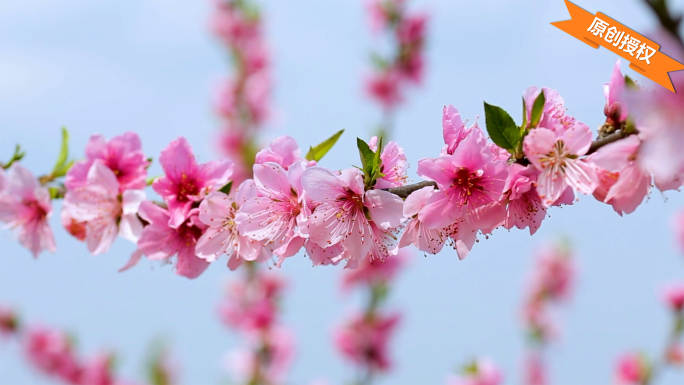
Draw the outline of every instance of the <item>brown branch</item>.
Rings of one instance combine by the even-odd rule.
[[[432,181],[423,181],[418,183],[406,185],[398,187],[383,189],[404,199],[414,192],[424,187],[431,186],[438,188],[436,182]],[[605,137],[593,141],[586,155],[589,155],[595,152],[600,148],[606,145],[627,137],[637,133],[635,132],[628,132],[624,130],[620,130]],[[522,164],[529,164],[528,158],[522,158],[516,161]]]
[[[432,181],[423,181],[418,183],[396,187],[384,189],[382,190],[387,191],[400,197],[405,199],[412,193],[424,187],[431,186],[438,188],[436,182]]]
[[[623,130],[618,131],[602,138],[593,141],[586,155],[589,155],[595,152],[600,148],[606,145],[617,141],[631,135],[636,133],[629,133]]]

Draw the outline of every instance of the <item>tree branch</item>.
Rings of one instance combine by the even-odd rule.
[[[616,132],[602,138],[593,141],[586,155],[589,155],[595,152],[600,148],[606,145],[617,141],[631,135],[636,133],[629,133],[623,130],[621,130]]]
[[[382,189],[405,199],[414,192],[424,187],[431,186],[438,188],[436,182],[432,181],[423,181],[421,182],[397,187]],[[597,151],[599,148],[637,133],[635,132],[628,132],[624,130],[620,130],[605,137],[593,141],[586,155],[589,155]],[[521,158],[518,163],[530,164],[529,163],[526,158]]]
[[[424,187],[431,186],[438,188],[436,182],[432,181],[423,181],[418,183],[396,187],[384,189],[382,190],[387,191],[400,197],[405,199],[412,193]]]

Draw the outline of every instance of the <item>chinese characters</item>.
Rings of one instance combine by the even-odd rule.
[[[640,40],[622,31],[618,31],[616,26],[609,27],[609,23],[597,17],[595,17],[591,25],[587,30],[595,36],[603,38],[606,42],[610,43],[615,47],[633,56],[641,61],[646,61],[647,64],[650,64],[650,58],[655,54],[657,50],[640,41]]]

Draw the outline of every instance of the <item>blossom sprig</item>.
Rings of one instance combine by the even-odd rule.
[[[228,364],[235,381],[239,384],[249,385],[253,384],[274,385],[283,383],[295,353],[295,344],[292,332],[281,324],[279,317],[280,303],[285,287],[285,281],[273,273],[258,270],[254,263],[247,263],[245,276],[229,283],[226,297],[219,307],[220,318],[227,326],[234,330],[247,342],[248,346],[231,352],[228,358]]]
[[[263,31],[263,17],[257,5],[248,0],[215,0],[215,8],[211,21],[211,30],[228,51],[231,59],[232,73],[230,77],[222,82],[215,101],[215,109],[222,121],[221,135],[219,139],[221,153],[234,161],[234,179],[237,184],[250,177],[254,156],[259,151],[258,135],[270,113],[269,108],[269,100],[272,88],[269,51]]]
[[[608,204],[620,215],[634,212],[654,186],[662,191],[680,188],[684,179],[684,156],[672,147],[684,131],[684,95],[629,88],[617,62],[605,91],[607,120],[620,127],[613,133],[592,142],[591,129],[567,113],[562,99],[556,90],[532,87],[523,92],[523,124],[518,127],[503,109],[485,103],[485,121],[489,139],[476,120],[469,125],[454,106],[444,107],[442,125],[444,145],[436,157],[418,160],[417,172],[425,181],[409,184],[407,174],[409,163],[401,145],[376,136],[367,142],[358,138],[360,166],[335,171],[318,164],[324,154],[333,147],[341,132],[309,150],[303,158],[297,142],[284,135],[254,155],[253,178],[236,183],[234,161],[226,159],[199,164],[186,139],[179,138],[163,150],[159,160],[165,174],[153,179],[152,188],[164,201],[155,203],[144,198],[149,161],[136,134],[127,133],[108,140],[96,134],[87,144],[86,159],[74,162],[64,177],[64,205],[61,222],[73,236],[86,241],[91,254],[105,253],[118,235],[134,242],[139,246],[124,269],[132,267],[143,255],[152,260],[175,261],[177,274],[193,279],[224,254],[233,270],[245,261],[274,261],[278,265],[303,249],[315,265],[336,265],[344,261],[347,268],[353,268],[366,259],[382,261],[397,255],[399,249],[412,245],[427,254],[436,254],[446,245],[453,247],[461,260],[467,256],[481,234],[486,236],[499,227],[526,229],[534,235],[552,206],[575,204],[577,193],[590,195]],[[19,240],[36,255],[42,250],[56,248],[47,220],[52,211],[50,190],[17,161],[6,171],[0,171],[0,220],[17,229]]]
[[[78,356],[73,336],[63,331],[51,327],[34,325],[26,327],[15,311],[9,307],[0,306],[0,343],[8,337],[17,341],[22,348],[27,362],[41,374],[69,385],[134,385],[143,383],[122,378],[116,374],[116,355],[110,351],[102,351],[85,360]],[[155,376],[150,376],[150,385],[170,385],[174,383],[172,370],[160,358],[150,361],[148,366],[157,368],[157,379],[163,377],[164,381],[155,380]]]
[[[528,284],[522,307],[522,319],[526,335],[527,350],[523,364],[523,383],[529,385],[541,385],[549,383],[545,362],[544,351],[553,341],[557,336],[558,332],[550,313],[552,307],[559,305],[568,300],[574,285],[576,270],[574,263],[573,252],[567,243],[546,246],[541,250]]]
[[[366,79],[365,88],[368,95],[383,106],[385,120],[380,127],[380,132],[389,136],[392,129],[391,125],[392,115],[400,103],[404,100],[405,88],[410,84],[418,85],[422,81],[424,70],[424,50],[428,17],[425,13],[411,12],[407,10],[407,0],[369,0],[368,7],[371,24],[374,31],[384,31],[390,39],[392,52],[385,56],[377,52],[372,52],[371,59],[373,66],[372,74]]]
[[[366,302],[363,310],[348,316],[342,324],[336,325],[333,336],[335,346],[340,354],[349,362],[354,365],[357,375],[353,383],[357,385],[370,385],[377,377],[390,371],[393,366],[390,350],[392,339],[400,325],[402,314],[395,310],[387,310],[387,303],[392,284],[407,262],[408,257],[406,253],[402,253],[385,261],[375,260],[362,260],[356,269],[345,270],[342,275],[341,287],[343,291],[348,292],[356,287],[366,294]]]

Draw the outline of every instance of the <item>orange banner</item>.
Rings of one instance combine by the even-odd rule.
[[[600,12],[594,15],[566,0],[564,0],[572,19],[551,23],[551,24],[596,49],[602,46],[617,54],[630,62],[630,68],[674,92],[674,88],[669,77],[668,72],[683,70],[684,65],[659,52],[659,45]]]

